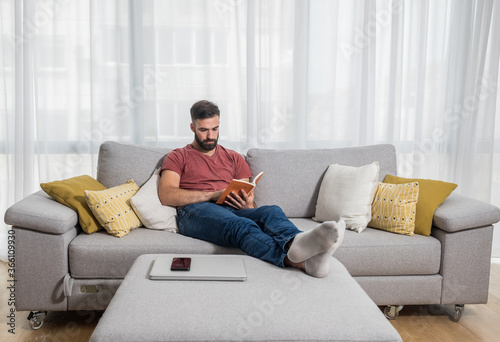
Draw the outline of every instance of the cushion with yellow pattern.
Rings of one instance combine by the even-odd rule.
[[[141,226],[141,222],[131,207],[130,200],[137,192],[139,188],[133,180],[130,180],[126,183],[106,190],[98,191],[85,191],[87,202],[94,215],[100,223],[106,230],[110,234],[117,237],[123,237],[132,230]]]
[[[435,180],[414,178],[403,178],[390,175],[386,175],[383,183],[399,184],[411,182],[419,182],[419,197],[416,209],[415,228],[415,234],[429,236],[431,232],[434,213],[437,208],[441,205],[457,186],[457,184]]]
[[[370,227],[381,229],[395,233],[413,236],[415,227],[416,206],[419,194],[419,183],[417,182],[402,184],[395,184],[379,183],[377,188],[372,206],[372,219],[369,224]]]
[[[41,188],[50,196],[58,202],[71,208],[77,212],[79,223],[83,231],[90,234],[103,229],[92,213],[85,199],[85,190],[103,190],[107,188],[89,175],[82,175],[76,177],[40,184]]]

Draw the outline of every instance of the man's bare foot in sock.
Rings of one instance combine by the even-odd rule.
[[[339,238],[335,244],[328,250],[326,252],[320,253],[308,259],[304,263],[304,270],[308,275],[319,278],[322,278],[328,275],[330,264],[330,259],[334,253],[341,244],[343,240],[344,236],[345,228],[345,223],[342,219],[338,223],[339,228],[343,227],[342,231]]]
[[[345,230],[345,222],[341,219],[338,223],[334,221],[327,221],[318,225],[310,231],[297,234],[294,238],[288,251],[287,256],[291,262],[298,263],[305,261],[321,253],[327,252],[335,245],[338,240],[342,238]]]

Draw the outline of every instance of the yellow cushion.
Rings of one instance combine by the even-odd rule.
[[[415,234],[429,236],[431,232],[433,217],[435,210],[441,205],[457,186],[456,184],[441,181],[425,179],[420,179],[412,178],[412,179],[393,176],[388,174],[384,179],[384,183],[400,184],[402,183],[415,182],[419,182],[419,197],[417,205],[417,211],[415,225]]]
[[[41,188],[50,196],[60,203],[71,208],[77,212],[80,226],[87,233],[92,233],[102,229],[89,208],[85,199],[85,190],[104,190],[106,187],[93,178],[87,175],[80,176],[63,180],[40,184]]]
[[[368,226],[396,233],[414,236],[416,208],[419,194],[419,184],[415,182],[404,184],[391,184],[379,183],[372,206],[372,219]]]
[[[137,227],[141,226],[141,222],[133,210],[130,205],[130,200],[137,192],[139,188],[132,179],[122,185],[100,191],[85,191],[87,202],[90,208],[99,222],[106,230],[110,234],[117,237],[122,237]]]

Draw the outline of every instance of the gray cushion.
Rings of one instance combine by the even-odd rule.
[[[150,177],[156,168],[161,165],[165,156],[172,149],[164,148],[155,148],[125,143],[111,142],[105,142],[100,146],[97,173],[97,180],[108,188],[123,184],[132,178],[137,185],[142,186]]]
[[[401,341],[401,337],[377,307],[338,261],[331,258],[330,275],[322,279],[313,278],[295,269],[283,269],[251,257],[243,256],[249,280],[242,282],[191,281],[151,281],[146,277],[156,255],[143,255],[136,261],[103,315],[92,335],[91,341],[233,341],[240,340],[263,341]]]
[[[70,243],[69,250],[70,271],[72,278],[123,278],[136,258],[142,254],[153,253],[181,253],[204,254],[244,254],[240,250],[216,245],[211,243],[162,230],[152,230],[145,228],[138,228],[121,238],[114,237],[103,231],[91,234],[80,234]]]
[[[116,238],[102,231],[90,235],[86,234],[80,234],[70,243],[69,250],[70,269],[72,278],[123,278],[135,259],[140,255],[150,253],[182,253],[205,254],[244,254],[238,249],[222,247],[211,243],[164,231],[149,230],[144,228],[138,228],[122,238]],[[367,228],[362,234],[347,230],[343,243],[334,256],[342,262],[353,276],[380,275],[404,275],[435,274],[439,271],[441,246],[437,239],[433,237],[415,236],[411,237],[391,233],[371,228]],[[308,219],[291,219],[300,229],[306,231],[313,228],[318,223]]]
[[[497,223],[500,219],[500,209],[496,206],[457,194],[453,193],[435,210],[433,221],[433,225],[446,231],[450,232],[454,232],[466,229],[488,226]]]
[[[383,179],[387,173],[396,174],[397,170],[395,149],[393,145],[373,145],[373,146],[333,149],[303,150],[280,150],[250,149],[247,153],[247,160],[254,176],[263,170],[264,174],[255,191],[255,200],[258,205],[275,204],[281,207],[288,217],[310,217],[314,216],[321,181],[329,165],[336,163],[351,166],[362,166],[378,160],[380,167],[379,181]]]
[[[386,276],[397,275],[433,275],[439,273],[441,258],[441,244],[435,237],[418,235],[412,237],[388,232],[368,227],[362,233],[346,230],[344,240],[333,256],[341,261],[352,276],[373,276],[382,275]],[[318,224],[311,219],[292,219],[293,223],[300,229],[306,231],[311,229]]]
[[[11,206],[5,213],[5,222],[6,224],[38,231],[51,234],[62,234],[74,228],[78,223],[78,215],[74,210],[60,203],[53,199],[42,190],[32,194]]]

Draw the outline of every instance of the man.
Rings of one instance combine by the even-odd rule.
[[[330,257],[342,241],[346,225],[342,220],[337,223],[332,221],[322,223],[309,232],[302,232],[289,220],[278,206],[267,206],[257,207],[254,202],[254,193],[232,193],[222,206],[215,203],[232,179],[242,179],[248,181],[251,176],[250,168],[241,155],[218,144],[220,111],[216,105],[208,101],[198,101],[191,107],[191,128],[194,134],[194,141],[183,148],[176,149],[167,155],[162,166],[159,188],[159,196],[162,204],[177,207],[179,232],[184,235],[212,242],[220,245],[239,248],[247,254],[272,263],[281,267],[296,267],[315,277],[325,277],[328,273]]]

